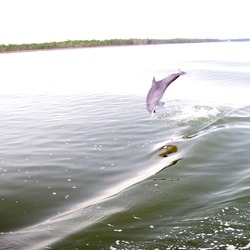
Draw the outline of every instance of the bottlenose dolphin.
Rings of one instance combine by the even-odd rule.
[[[155,109],[156,106],[162,106],[166,103],[160,101],[161,97],[162,98],[167,87],[181,75],[185,74],[185,72],[181,71],[180,71],[177,73],[172,74],[165,78],[157,82],[153,76],[152,85],[147,95],[146,101],[146,105],[147,109],[151,115],[156,112]]]

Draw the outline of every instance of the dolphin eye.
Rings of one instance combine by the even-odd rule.
[[[156,113],[155,109],[154,112],[155,113]]]

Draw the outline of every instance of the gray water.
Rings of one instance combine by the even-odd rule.
[[[0,54],[1,73],[0,126],[1,139],[0,153],[0,249],[229,249],[250,249],[250,198],[249,194],[250,174],[250,108],[249,101],[250,79],[250,43],[206,43],[202,44],[189,44],[99,48]],[[145,107],[145,97],[151,85],[152,78],[160,79],[180,69],[188,72],[169,87],[164,96],[165,106],[158,109],[155,117],[150,117]],[[165,144],[177,145],[178,151],[164,158],[158,156],[157,151]]]

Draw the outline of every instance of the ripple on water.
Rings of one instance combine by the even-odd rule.
[[[197,246],[203,246],[204,238],[210,246],[225,245],[246,246],[247,233],[245,229],[248,222],[243,223],[249,212],[244,210],[248,191],[247,165],[248,155],[242,148],[249,148],[248,141],[242,139],[248,136],[249,123],[247,113],[242,111],[229,114],[230,109],[213,106],[199,106],[191,104],[183,111],[178,104],[172,105],[165,117],[151,119],[145,110],[144,99],[136,99],[132,102],[129,97],[118,99],[110,96],[106,98],[62,98],[54,99],[42,98],[34,102],[19,105],[19,110],[4,112],[1,129],[5,129],[1,167],[3,181],[1,191],[4,196],[4,204],[14,204],[16,209],[6,228],[23,226],[25,233],[20,233],[17,239],[28,240],[32,246],[32,238],[35,234],[46,235],[51,229],[54,233],[62,227],[68,228],[59,238],[66,239],[69,234],[75,234],[80,246],[98,247],[102,246],[123,247],[127,248],[149,246],[159,247],[176,245],[183,247],[187,245],[191,246],[190,239],[197,239]],[[151,158],[154,151],[169,141],[178,147],[178,152],[166,158]],[[58,239],[49,233],[47,247]],[[130,110],[141,100],[136,113]],[[77,245],[76,241],[68,239],[65,244]],[[114,226],[107,226],[111,231],[103,227],[103,222]],[[243,202],[239,207],[234,201]],[[173,166],[164,168],[177,161]],[[100,242],[93,243],[94,238]],[[218,240],[224,237],[224,242]],[[25,196],[28,192],[33,195]],[[245,236],[240,240],[239,235]],[[110,236],[115,233],[115,238]],[[122,237],[116,236],[122,233]],[[224,225],[231,222],[229,226]]]

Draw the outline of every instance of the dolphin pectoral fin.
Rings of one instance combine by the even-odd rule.
[[[160,101],[156,104],[159,106],[164,106],[165,102],[162,102]]]

